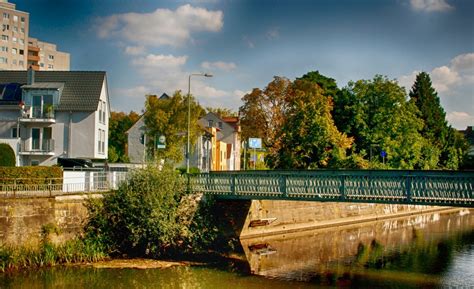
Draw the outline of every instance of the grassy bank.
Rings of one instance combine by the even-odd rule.
[[[62,264],[70,264],[92,262],[103,260],[107,258],[105,251],[100,244],[88,240],[74,239],[59,245],[56,245],[49,242],[42,242],[39,246],[23,247],[4,246],[0,247],[0,271],[3,272],[31,268],[52,266]]]

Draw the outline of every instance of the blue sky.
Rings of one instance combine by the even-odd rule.
[[[177,88],[187,93],[187,81],[189,73],[208,72],[215,74],[213,78],[192,77],[191,91],[204,106],[225,107],[236,110],[241,104],[240,98],[254,87],[263,88],[276,75],[293,79],[313,70],[335,79],[341,88],[350,80],[369,79],[380,73],[398,81],[409,90],[418,71],[429,71],[452,126],[461,129],[474,123],[474,1],[466,0],[293,0],[263,0],[259,1],[227,0],[160,1],[154,0],[9,0],[17,5],[17,9],[30,13],[30,35],[57,44],[59,50],[71,53],[71,70],[107,70],[112,109],[123,111],[142,111],[145,94],[173,93]]]

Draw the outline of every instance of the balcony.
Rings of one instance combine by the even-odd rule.
[[[26,139],[28,140],[23,140],[21,141],[20,150],[20,155],[50,155],[50,156],[54,155],[54,140],[52,139]]]
[[[40,48],[35,46],[29,45],[28,46],[28,51],[33,51],[39,53],[40,49]]]
[[[54,123],[56,122],[55,117],[55,112],[52,106],[48,106],[48,107],[42,109],[42,108],[38,106],[34,107],[34,106],[26,109],[20,118],[20,122],[29,123]]]
[[[40,59],[39,55],[28,54],[27,59],[29,61],[36,62],[36,63],[40,61]]]

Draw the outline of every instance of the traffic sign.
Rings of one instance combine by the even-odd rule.
[[[166,137],[164,135],[160,135],[158,138],[157,143],[157,149],[165,149],[166,147]]]
[[[249,138],[249,148],[257,149],[261,149],[262,147],[262,143],[261,138]]]

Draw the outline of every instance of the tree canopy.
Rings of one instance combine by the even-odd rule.
[[[407,101],[405,91],[397,82],[377,74],[372,80],[360,80],[356,82],[351,82],[337,94],[334,100],[337,110],[334,116],[340,129],[355,139],[355,144],[353,151],[369,159],[372,167],[377,167],[411,169],[419,168],[426,169],[435,168],[437,160],[437,151],[423,137],[420,132],[423,127],[423,121],[419,116],[419,112],[416,106],[411,102]]]
[[[345,135],[340,133],[334,124],[331,113],[332,107],[332,98],[323,94],[324,90],[318,85],[303,78],[292,82],[286,78],[276,77],[264,90],[256,89],[243,97],[244,104],[240,109],[244,138],[251,137],[261,137],[268,152],[266,159],[271,168],[298,168],[303,169],[323,167],[328,167],[345,159],[345,150],[351,146],[352,140]]]
[[[439,155],[438,167],[442,168],[453,169],[458,168],[461,163],[465,153],[465,146],[460,135],[457,135],[457,131],[448,125],[446,118],[446,114],[440,103],[440,100],[435,90],[432,86],[431,80],[429,74],[425,72],[421,72],[416,77],[416,79],[409,94],[411,100],[419,109],[421,118],[424,120],[424,125],[421,131],[422,135],[439,151]]]
[[[178,162],[182,161],[184,156],[183,151],[186,145],[187,127],[187,116],[188,108],[187,97],[182,95],[180,91],[176,91],[170,99],[160,99],[155,95],[148,95],[146,99],[144,119],[146,128],[147,139],[149,143],[147,146],[155,153],[155,157],[162,159],[166,159]],[[190,96],[190,107],[191,111],[190,118],[190,135],[191,144],[195,142],[200,130],[197,121],[204,115],[205,111],[196,101],[193,96]],[[166,148],[158,150],[153,149],[156,138],[163,134],[166,138]]]
[[[128,114],[121,112],[116,112],[112,111],[109,121],[109,153],[108,160],[111,162],[128,162],[128,159],[126,155],[126,146],[128,141],[126,133],[129,128],[138,120],[140,116],[136,112],[132,111]]]

